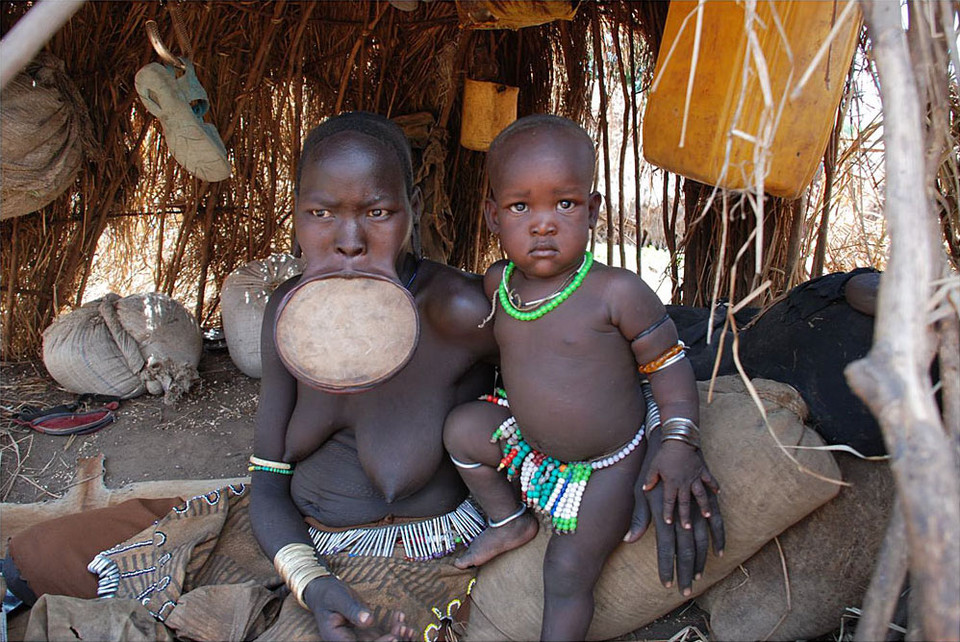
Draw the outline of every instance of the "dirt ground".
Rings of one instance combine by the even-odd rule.
[[[235,367],[225,350],[205,351],[199,365],[200,380],[177,404],[165,405],[162,398],[148,394],[120,403],[115,422],[92,434],[65,437],[42,434],[13,422],[13,415],[26,406],[46,408],[73,401],[76,396],[63,390],[46,372],[41,362],[2,364],[0,371],[0,502],[26,503],[59,497],[73,482],[77,459],[103,453],[105,457],[105,483],[108,488],[117,488],[132,482],[171,479],[214,479],[247,475],[246,464],[252,445],[259,381],[246,376]]]
[[[60,388],[39,361],[13,364],[0,364],[0,502],[28,503],[61,497],[73,484],[77,458],[105,454],[105,485],[116,489],[132,482],[171,479],[215,479],[247,475],[246,462],[252,447],[259,381],[246,376],[235,367],[225,349],[205,351],[199,365],[200,380],[177,404],[164,405],[162,397],[147,395],[121,402],[115,422],[92,434],[66,437],[42,434],[13,422],[14,415],[25,407],[49,408],[74,401],[77,396]],[[667,640],[679,633],[684,640],[706,640],[706,614],[691,602],[639,631],[623,636],[621,640]],[[11,621],[11,641],[26,624],[25,616]]]

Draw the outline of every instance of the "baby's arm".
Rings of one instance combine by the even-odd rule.
[[[702,571],[708,545],[706,527],[700,519],[691,519],[690,494],[694,495],[703,517],[708,518],[716,551],[722,551],[724,536],[721,517],[707,489],[716,493],[720,491],[703,460],[700,450],[693,445],[699,441],[697,431],[689,427],[688,419],[694,426],[699,424],[699,398],[694,375],[688,360],[680,355],[676,329],[655,293],[634,274],[618,270],[610,284],[611,319],[631,346],[639,366],[651,371],[647,376],[663,422],[668,423],[667,432],[674,438],[664,439],[663,428],[648,433],[648,453],[644,463],[643,491],[649,494],[653,510],[657,511],[662,500],[662,519],[657,519],[661,575],[666,585],[673,577],[673,546],[664,544],[661,540],[673,535],[667,526],[673,523],[674,508],[678,508],[682,529],[677,529],[678,561],[678,577],[681,588],[687,588],[694,573]],[[634,523],[627,537],[628,541],[635,541],[645,530],[649,517],[642,492],[638,491]],[[696,532],[696,564],[681,568],[687,550],[695,546],[689,534],[691,528]]]

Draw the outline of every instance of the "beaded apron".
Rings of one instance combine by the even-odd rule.
[[[392,557],[397,543],[403,546],[405,559],[421,561],[440,558],[452,552],[459,543],[468,544],[484,530],[486,522],[472,502],[469,498],[452,511],[436,517],[397,525],[393,524],[380,526],[354,528],[341,531],[324,531],[311,526],[308,531],[319,555],[347,554],[352,557],[359,556]]]
[[[651,431],[660,424],[659,410],[654,399],[649,383],[644,380],[642,389],[647,408],[646,418],[633,439],[612,454],[588,461],[564,462],[533,449],[523,438],[515,418],[511,416],[496,429],[491,438],[492,443],[500,442],[503,455],[498,470],[506,469],[508,479],[513,479],[519,475],[522,502],[549,520],[554,530],[559,533],[572,533],[576,531],[579,508],[586,485],[594,471],[614,465],[632,452],[640,443],[648,426]],[[485,396],[480,398],[509,408],[504,392],[497,390],[497,396]]]

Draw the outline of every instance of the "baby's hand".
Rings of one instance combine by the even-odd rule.
[[[679,510],[680,523],[684,529],[691,529],[690,495],[693,494],[704,518],[710,518],[712,514],[707,488],[717,495],[720,491],[719,486],[709,471],[698,449],[679,441],[669,440],[660,446],[647,473],[643,489],[648,492],[661,480],[663,487],[663,519],[668,525],[673,523],[675,505]]]
[[[672,587],[676,568],[677,585],[683,595],[692,595],[692,581],[700,578],[704,570],[711,538],[715,554],[723,555],[725,539],[724,528],[716,496],[719,488],[707,469],[698,450],[680,442],[670,441],[661,445],[655,438],[651,443],[637,482],[636,502],[632,524],[624,541],[632,542],[638,540],[652,522],[656,529],[658,569],[661,582],[666,587]],[[690,514],[690,491],[697,497],[703,517],[694,512]],[[686,512],[680,516],[679,525],[674,525],[674,507],[678,499]],[[706,504],[700,499],[708,495]],[[641,481],[646,482],[641,489]]]

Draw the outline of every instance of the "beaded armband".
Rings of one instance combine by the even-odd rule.
[[[669,348],[656,358],[648,363],[639,365],[638,370],[645,375],[649,375],[666,368],[676,363],[685,357],[685,345],[682,341],[678,341],[677,343]]]
[[[268,472],[285,475],[293,475],[293,465],[288,463],[263,459],[252,455],[249,459],[250,465],[247,470],[250,472],[259,471]]]

